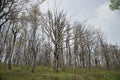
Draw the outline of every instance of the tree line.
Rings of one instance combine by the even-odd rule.
[[[103,33],[100,28],[97,28],[93,25],[89,25],[85,23],[87,22],[82,22],[76,21],[71,24],[67,18],[67,14],[62,10],[57,9],[59,8],[54,8],[53,10],[49,9],[46,13],[42,13],[42,12],[39,7],[45,1],[39,1],[31,5],[29,5],[30,1],[28,0],[2,0],[0,3],[0,63],[5,63],[9,70],[13,69],[11,65],[24,65],[27,69],[31,67],[31,72],[34,73],[36,65],[37,66],[49,67],[53,67],[53,72],[58,72],[59,68],[63,70],[64,72],[65,68],[69,68],[67,67],[76,68],[81,68],[85,69],[88,68],[90,69],[95,67],[96,68],[103,68],[109,70],[120,70],[120,47],[117,45],[113,45],[107,42]]]

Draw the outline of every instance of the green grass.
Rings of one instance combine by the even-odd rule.
[[[43,67],[38,67],[36,68],[35,73],[31,73],[31,69],[28,69],[28,71],[25,67],[19,66],[12,66],[12,70],[8,70],[6,66],[4,65],[0,65],[0,80],[120,80],[120,72],[111,71],[94,69],[90,70],[86,69],[78,69],[80,68],[74,69],[65,69],[65,71],[59,70],[59,72],[58,73],[54,73],[51,67],[49,70],[49,68]]]

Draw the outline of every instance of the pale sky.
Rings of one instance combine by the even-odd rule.
[[[71,22],[78,21],[82,22],[87,19],[89,20],[87,21],[91,24],[102,27],[102,29],[104,32],[106,36],[106,39],[109,43],[116,44],[120,45],[120,35],[119,37],[120,33],[120,11],[111,11],[109,8],[109,4],[110,0],[48,0],[44,2],[41,6],[41,10],[44,12],[46,12],[48,8],[48,6],[52,8],[50,9],[53,9],[55,5],[55,1],[58,7],[59,4],[59,8],[60,10],[64,9],[64,12],[67,13],[68,17],[71,17],[69,18],[68,18]]]

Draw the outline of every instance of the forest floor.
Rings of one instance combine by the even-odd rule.
[[[12,64],[12,70],[8,70],[7,68],[8,67],[2,64],[0,64],[0,80],[120,80],[120,71],[109,71],[101,69],[94,69],[88,70],[90,69],[79,69],[81,68],[73,69],[69,68],[68,70],[68,68],[63,71],[61,70],[60,69],[58,73],[54,73],[52,69],[53,68],[41,67],[36,67],[35,72],[36,73],[31,73],[31,69],[29,68],[30,69],[26,69],[26,67],[20,66],[13,66]]]

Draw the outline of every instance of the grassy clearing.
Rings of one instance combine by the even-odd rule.
[[[58,73],[54,73],[51,67],[49,70],[49,68],[43,67],[37,67],[35,71],[35,73],[31,73],[30,70],[31,72],[30,68],[28,71],[25,67],[18,66],[14,66],[13,65],[12,70],[8,70],[5,65],[0,65],[0,80],[120,80],[120,72],[108,71],[104,70],[92,69],[91,71],[86,69],[82,70],[84,69],[66,69],[65,71],[59,70],[59,72]]]

